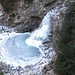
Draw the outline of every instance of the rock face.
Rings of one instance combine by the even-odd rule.
[[[63,2],[62,0],[43,0],[45,1],[41,0],[34,0],[30,3],[24,1],[26,0],[19,0],[16,2],[15,9],[11,12],[7,13],[3,12],[3,16],[2,17],[1,22],[6,23],[4,24],[12,27],[17,27],[15,28],[18,32],[22,31],[20,32],[30,31],[34,31],[32,30],[36,29],[37,26],[38,28],[38,26],[41,21],[41,20],[48,11],[50,11],[50,10]]]
[[[0,21],[2,18],[3,12],[2,14],[3,10],[1,4],[0,5]]]
[[[39,27],[41,20],[41,18],[36,16],[31,16],[29,21],[24,24],[22,24],[18,26],[15,27],[15,30],[18,32],[22,33],[26,32],[30,32],[34,30]]]

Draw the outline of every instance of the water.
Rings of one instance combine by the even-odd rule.
[[[56,12],[57,14],[58,8],[57,6],[55,9],[48,12],[45,16],[41,23],[39,28],[31,33],[31,35],[26,41],[26,42],[28,45],[32,45],[38,47],[41,45],[42,45],[42,43],[48,36],[48,35],[52,34],[50,33],[51,29],[51,25],[50,20],[51,20],[51,16],[55,16]]]
[[[42,21],[39,28],[31,33],[31,35],[26,41],[26,42],[28,45],[32,45],[38,47],[41,45],[42,45],[42,41],[46,39],[47,38],[49,33],[51,29],[50,28],[50,15],[51,13],[49,11]],[[33,42],[33,43],[32,44],[32,42]]]
[[[1,52],[0,50],[2,58],[0,59],[2,60],[8,64],[10,64],[14,66],[19,66],[20,65],[22,67],[26,66],[24,65],[29,65],[34,64],[40,61],[38,60],[41,60],[43,55],[41,52],[39,47],[31,46],[26,44],[26,42],[25,42],[28,37],[30,37],[30,33],[21,33],[23,34],[17,33],[15,33],[11,32],[13,33],[8,33],[8,36],[7,33],[0,34],[4,36],[1,37],[5,37],[2,39],[4,40],[0,42],[1,44],[0,43],[1,48],[0,46]]]

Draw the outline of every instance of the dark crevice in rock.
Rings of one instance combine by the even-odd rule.
[[[33,18],[42,19],[40,17],[36,16],[30,16],[31,20]]]
[[[48,3],[43,6],[46,7],[47,7],[55,3],[56,2],[58,1],[56,0],[53,1]]]

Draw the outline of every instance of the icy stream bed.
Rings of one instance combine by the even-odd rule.
[[[45,48],[47,45],[46,46],[43,44],[47,39],[47,41],[49,40],[49,42],[51,37],[49,38],[49,37],[51,34],[51,26],[50,21],[52,16],[55,16],[58,11],[59,11],[59,7],[56,7],[56,8],[48,12],[42,21],[39,28],[34,31],[31,33],[28,32],[24,33],[8,32],[10,33],[5,32],[7,33],[1,33],[0,36],[0,59],[1,57],[0,61],[1,61],[7,64],[12,65],[15,67],[22,66],[20,67],[24,67],[28,65],[35,65],[34,68],[36,69],[40,68],[45,65],[49,63],[52,59],[55,54],[55,53],[52,47],[50,41],[49,44],[47,44],[51,46],[45,50]],[[37,74],[40,75],[42,74]],[[27,75],[26,73],[25,75]]]
[[[25,42],[28,37],[30,37],[30,34],[28,33],[21,34],[19,33],[20,34],[16,33],[12,33],[12,36],[9,32],[9,36],[6,38],[5,39],[1,44],[1,52],[2,56],[7,63],[9,64],[13,64],[14,66],[18,66],[16,65],[20,66],[18,65],[23,66],[32,64],[36,64],[35,63],[39,61],[37,60],[40,60],[42,56],[42,53],[40,52],[40,48],[34,46],[30,46],[25,43],[27,42]]]

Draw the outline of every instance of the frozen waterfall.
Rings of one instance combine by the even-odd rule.
[[[29,33],[17,33],[13,32],[9,33],[4,33],[0,34],[0,59],[1,57],[0,61],[2,61],[8,64],[12,64],[14,66],[22,66],[22,67],[26,65],[36,64],[37,63],[41,60],[43,60],[44,53],[43,50],[39,47],[41,46],[43,41],[46,40],[47,36],[48,38],[48,33],[49,35],[51,30],[50,26],[51,28],[50,22],[51,16],[55,15],[57,13],[57,9],[59,8],[55,8],[55,9],[48,12],[42,21],[39,28],[31,33],[27,32]]]
[[[39,28],[31,33],[31,35],[26,41],[27,44],[33,46],[39,47],[42,43],[48,36],[48,34],[51,34],[49,32],[51,31],[51,27],[50,22],[51,16],[55,16],[55,15],[57,11],[58,7],[56,9],[48,12],[42,21]]]

